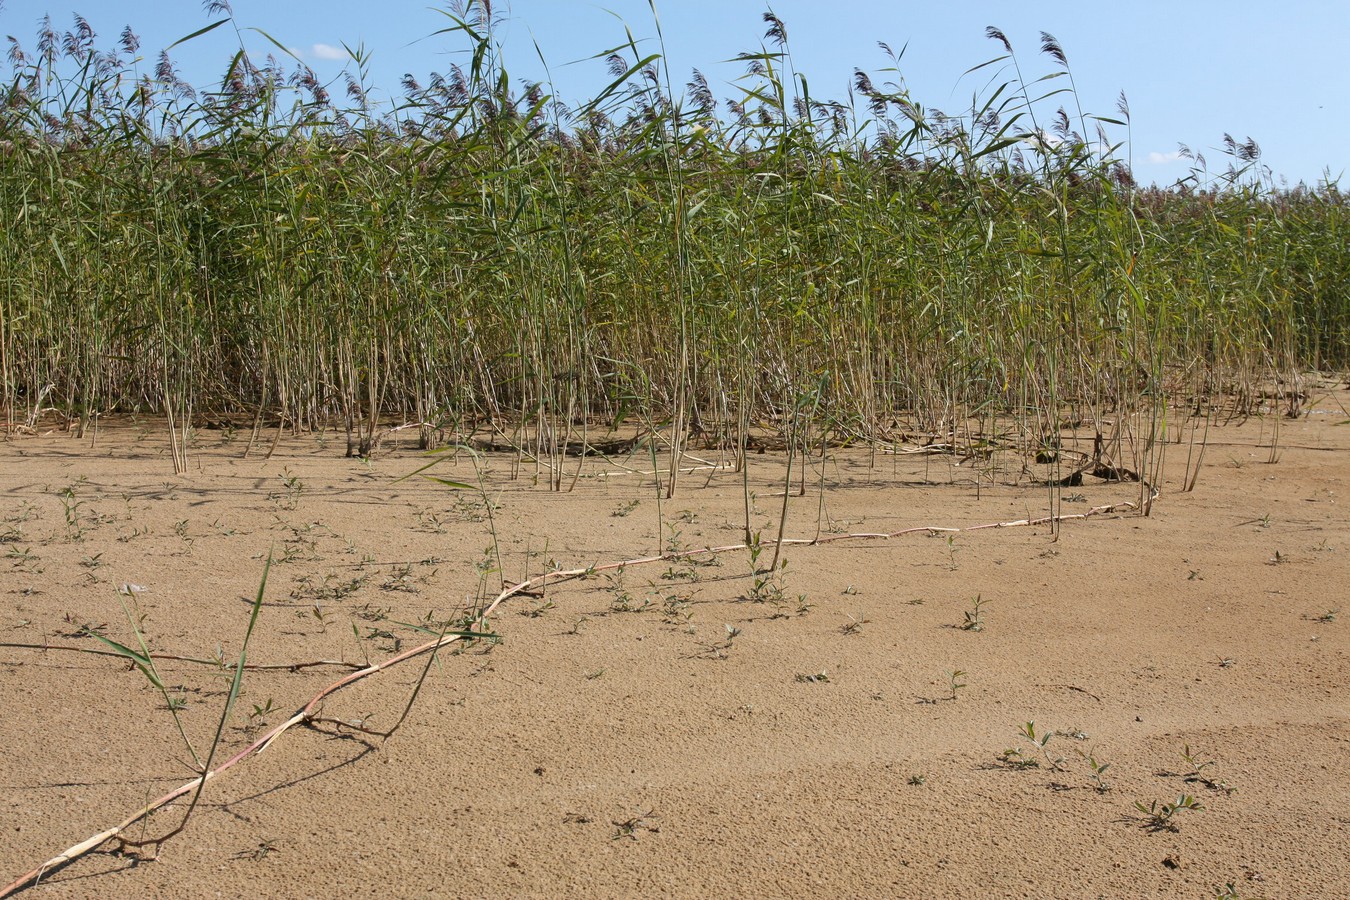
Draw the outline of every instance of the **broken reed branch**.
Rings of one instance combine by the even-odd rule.
[[[178,787],[127,816],[123,821],[63,851],[0,889],[0,900],[7,898],[114,839],[133,845],[123,836],[132,825],[190,793],[199,795],[205,784],[255,754],[261,753],[296,725],[330,723],[364,732],[369,730],[316,714],[324,699],[353,684],[406,661],[428,653],[434,653],[461,640],[488,637],[489,633],[476,631],[508,599],[554,583],[588,577],[595,573],[681,559],[702,554],[720,554],[750,549],[746,542],[725,546],[679,551],[586,567],[547,572],[506,587],[474,618],[469,629],[443,635],[380,662],[363,667],[326,686],[288,719],[275,726],[214,769]],[[848,540],[890,539],[918,533],[958,533],[1079,521],[1102,515],[1139,510],[1137,501],[1097,506],[1082,513],[1015,520],[960,527],[920,526],[884,533],[856,533],[833,535],[812,539],[783,539],[785,545],[811,546]],[[1152,501],[1160,495],[1156,487],[1147,486]],[[386,737],[397,729],[397,724],[387,732],[370,732]],[[399,721],[400,725],[412,707],[410,701]]]
[[[466,636],[466,632],[456,632],[430,641],[381,662],[367,666],[329,685],[312,697],[309,702],[290,718],[274,727],[215,768],[179,786],[131,814],[118,824],[71,847],[18,878],[0,890],[0,900],[9,897],[111,840],[119,840],[129,845],[136,844],[124,837],[128,829],[139,821],[188,794],[199,795],[205,784],[254,754],[264,751],[280,736],[295,726],[317,718],[314,710],[330,695],[354,683],[414,657],[437,650],[461,640]],[[480,623],[505,600],[529,586],[527,581],[503,591],[478,617]]]

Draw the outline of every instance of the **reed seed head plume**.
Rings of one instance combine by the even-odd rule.
[[[1067,69],[1068,66],[1067,59],[1062,47],[1055,37],[1047,32],[1043,31],[1040,34],[1042,52],[1054,59]]]
[[[837,101],[831,101],[821,106],[823,112],[828,116],[832,129],[837,133],[842,133],[847,126],[848,118],[848,110],[843,104]]]
[[[686,85],[689,95],[698,111],[703,114],[710,114],[715,110],[717,104],[705,76],[698,69],[694,69],[690,80]]]
[[[1011,54],[1013,51],[1010,43],[1004,32],[994,26],[988,26],[985,31],[987,37],[1002,44],[1007,52]]]
[[[1052,127],[1056,136],[1063,140],[1068,140],[1071,135],[1071,123],[1067,112],[1062,105],[1056,111]]]
[[[8,60],[11,66],[16,69],[28,66],[28,59],[19,42],[14,36],[10,35],[7,39],[9,43],[9,49],[7,55]]]
[[[155,72],[156,79],[166,85],[171,85],[177,81],[177,76],[171,58],[166,50],[160,50]]]
[[[491,0],[450,0],[450,9],[458,18],[462,19],[474,27],[481,29],[494,27],[501,22],[500,18],[495,16]]]
[[[787,44],[787,32],[783,21],[770,10],[763,14],[763,21],[769,25],[764,35],[765,39],[774,43],[781,49]]]
[[[55,63],[59,39],[58,35],[52,24],[50,15],[44,15],[39,24],[38,45],[38,51],[42,64],[49,68]]]
[[[295,83],[309,93],[313,104],[320,106],[326,105],[329,101],[330,97],[329,93],[319,81],[313,70],[308,65],[301,65],[293,76]]]
[[[124,27],[119,36],[119,46],[124,53],[129,56],[134,56],[140,48],[141,42],[139,37],[132,29],[130,25]]]
[[[597,133],[608,131],[612,124],[610,119],[602,111],[594,110],[588,114],[586,118],[587,124],[591,130]]]
[[[368,100],[366,91],[358,79],[348,72],[345,76],[347,98],[364,107]]]
[[[467,104],[471,96],[471,89],[469,81],[463,69],[457,64],[452,64],[450,70],[450,78],[447,97],[452,107],[460,107]]]
[[[74,18],[75,25],[74,29],[65,33],[62,38],[62,51],[64,55],[80,63],[84,62],[92,48],[95,36],[92,28],[84,17],[75,13]]]

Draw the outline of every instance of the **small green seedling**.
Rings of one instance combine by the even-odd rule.
[[[273,699],[269,697],[264,704],[253,704],[252,712],[248,713],[251,720],[260,721],[276,709]]]
[[[76,490],[85,480],[82,476],[80,479],[60,492],[59,496],[62,504],[68,538],[73,541],[81,540],[85,531],[81,515],[81,509],[85,506],[85,501],[76,499]]]
[[[1021,748],[1015,747],[1005,748],[998,757],[1002,763],[1016,769],[1039,768],[1039,760],[1026,754]]]
[[[705,658],[719,660],[725,660],[728,656],[729,651],[733,648],[735,639],[743,632],[740,628],[729,624],[724,624],[726,639],[720,643],[703,644],[698,652],[693,654],[688,658]],[[691,634],[693,629],[689,628]]]
[[[1205,808],[1193,795],[1180,794],[1175,802],[1169,803],[1152,800],[1147,806],[1141,801],[1136,801],[1134,807],[1144,816],[1142,826],[1151,831],[1165,831],[1176,832],[1180,830],[1175,820],[1176,815],[1184,810],[1198,811]]]
[[[849,621],[840,626],[840,632],[845,635],[856,635],[862,633],[863,626],[871,621],[863,615],[854,616],[850,614],[848,617]]]
[[[445,534],[447,529],[445,521],[436,511],[429,509],[417,509],[414,514],[419,529],[426,532],[437,534]]]
[[[269,856],[273,854],[278,854],[281,852],[275,845],[275,843],[269,840],[260,842],[253,848],[239,851],[233,858],[240,860],[249,860],[255,862],[259,862],[264,860]]]
[[[945,701],[956,701],[959,691],[968,685],[963,679],[968,674],[962,670],[946,670],[944,676],[948,685],[948,696],[930,697],[918,697],[917,702],[921,704],[936,705]]]
[[[981,594],[971,599],[972,609],[964,611],[964,622],[959,626],[962,630],[978,632],[983,631],[984,625],[982,607],[992,601],[984,601]]]
[[[278,476],[282,483],[285,491],[284,497],[275,493],[269,497],[283,508],[293,510],[297,508],[300,497],[304,490],[304,485],[300,478],[287,467],[283,467],[283,472]]]
[[[684,549],[684,545],[682,541],[682,531],[676,522],[667,522],[665,526],[668,532],[666,539],[666,552],[672,554],[680,553]]]
[[[1089,779],[1092,783],[1094,789],[1099,793],[1105,793],[1111,789],[1109,784],[1104,778],[1104,774],[1110,767],[1110,763],[1100,763],[1092,751],[1076,750],[1089,768]]]
[[[1193,781],[1200,780],[1203,776],[1203,770],[1215,764],[1213,759],[1204,759],[1202,752],[1192,751],[1189,743],[1185,743],[1180,755],[1183,761],[1187,763],[1189,770],[1184,776],[1187,781]]]
[[[617,613],[643,612],[652,605],[652,598],[648,596],[639,601],[625,590],[620,592],[610,604],[610,611]]]
[[[967,686],[967,682],[962,679],[968,674],[962,670],[948,670],[945,674],[948,680],[949,694],[949,699],[953,701],[957,700],[959,690],[963,689]]]
[[[553,600],[544,600],[541,604],[521,611],[521,614],[530,618],[537,618],[557,607]]]
[[[638,838],[638,831],[643,830],[654,833],[659,833],[661,827],[653,823],[654,809],[623,821],[613,820],[611,824],[615,826],[616,830],[612,836],[612,840],[619,840],[627,837],[635,842]]]
[[[1035,722],[1031,721],[1019,726],[1018,731],[1021,737],[1031,744],[1039,758],[1018,747],[1005,749],[1000,756],[1004,763],[1017,768],[1037,768],[1043,760],[1053,771],[1062,771],[1064,758],[1050,753],[1048,745],[1056,733],[1052,730],[1038,731]]]
[[[1200,783],[1213,790],[1221,791],[1228,795],[1234,793],[1237,789],[1224,780],[1214,778],[1205,774],[1205,770],[1217,763],[1211,758],[1205,758],[1201,752],[1192,751],[1188,743],[1183,745],[1183,750],[1179,755],[1187,764],[1189,770],[1181,774],[1185,783]]]

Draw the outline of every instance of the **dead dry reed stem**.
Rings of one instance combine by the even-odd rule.
[[[24,874],[0,890],[0,900],[10,897],[108,842],[119,839],[131,826],[216,778],[244,760],[267,749],[294,726],[321,721],[315,712],[325,699],[344,688],[415,657],[435,652],[471,636],[501,605],[513,596],[554,583],[588,577],[600,572],[676,560],[696,555],[728,553],[750,549],[747,542],[729,545],[671,552],[580,568],[547,572],[506,587],[476,616],[468,630],[439,637],[351,673],[323,688],[292,716],[271,729],[217,767],[189,781],[140,808],[115,825],[72,846]],[[809,546],[849,540],[891,539],[913,534],[959,533],[1018,527],[1028,527],[1084,520],[1098,516],[1140,510],[1138,501],[1096,506],[1082,513],[1039,517],[959,527],[929,525],[912,527],[892,532],[838,534],[810,539],[783,538],[782,545]],[[1150,503],[1160,495],[1155,486],[1146,485]]]

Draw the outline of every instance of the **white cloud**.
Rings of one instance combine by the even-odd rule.
[[[1177,161],[1183,158],[1179,151],[1174,151],[1166,153],[1155,152],[1148,153],[1147,160],[1148,164],[1165,164]]]
[[[322,43],[314,43],[311,48],[311,52],[314,57],[321,60],[345,60],[349,58],[348,53],[342,48]]]

